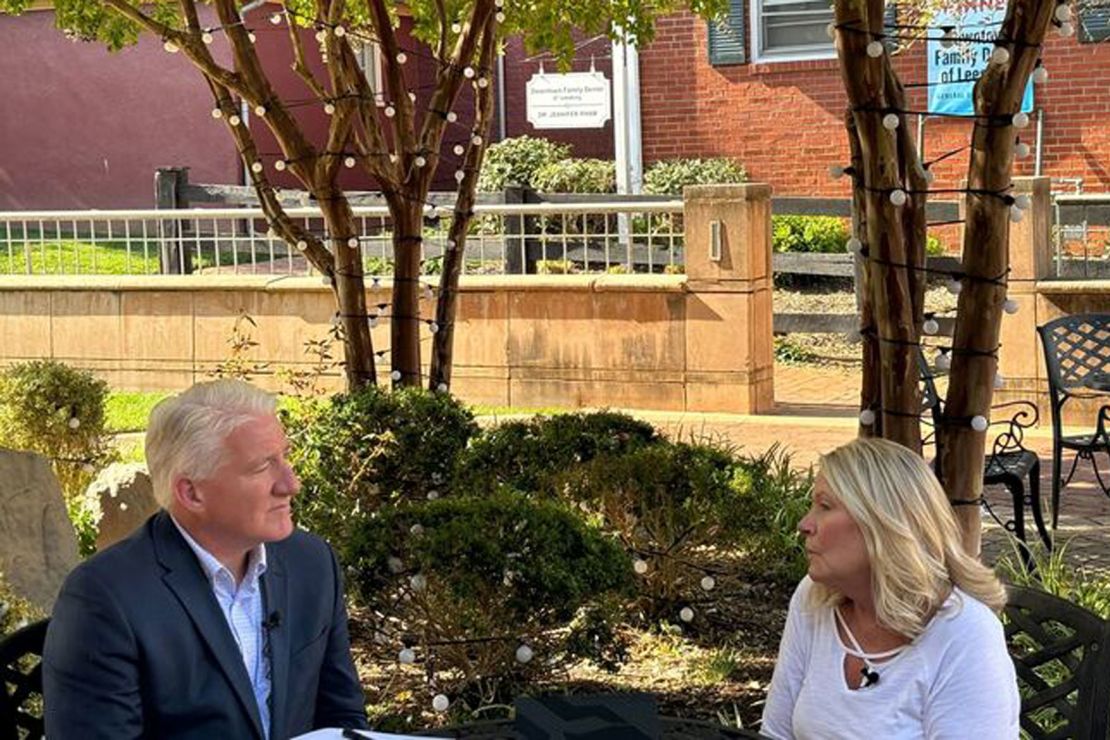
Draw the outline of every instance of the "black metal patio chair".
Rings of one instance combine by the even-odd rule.
[[[1091,434],[1063,435],[1061,418],[1064,405],[1073,399],[1100,397],[1098,390],[1110,391],[1110,386],[1094,386],[1094,380],[1110,381],[1110,314],[1080,314],[1056,319],[1038,328],[1046,360],[1053,429],[1053,456],[1052,529],[1057,527],[1061,491],[1071,480],[1081,459],[1089,459],[1102,492],[1110,497],[1110,476],[1104,481],[1095,456],[1098,452],[1110,453],[1110,395],[1102,393],[1107,402],[1099,411],[1095,429]],[[1063,473],[1062,458],[1064,449],[1076,452],[1066,477]]]
[[[38,740],[44,736],[41,657],[49,620],[43,620],[26,626],[0,640],[0,703],[0,740]]]
[[[1026,430],[1036,425],[1039,413],[1035,404],[1025,401],[1017,401],[992,406],[992,416],[1000,420],[991,422],[990,427],[1002,427],[1002,431],[995,436],[984,463],[983,485],[1002,485],[1011,495],[1013,515],[1011,519],[1004,521],[984,497],[982,504],[987,513],[1005,530],[1015,536],[1020,544],[1022,558],[1028,568],[1032,562],[1025,528],[1025,513],[1027,508],[1032,515],[1035,527],[1046,548],[1051,552],[1053,540],[1045,525],[1040,498],[1040,460],[1038,455],[1024,446],[1024,435]],[[922,404],[927,413],[926,423],[934,428],[924,438],[925,445],[933,440],[936,451],[934,469],[939,478],[944,454],[937,430],[942,422],[942,401],[935,383],[936,374],[923,353],[918,352],[921,376]]]
[[[1006,640],[1016,671],[1021,702],[1020,718],[1021,728],[1032,740],[1064,738],[1079,740],[1105,740],[1110,726],[1110,624],[1092,613],[1070,602],[1039,590],[1010,586],[1004,614]]]

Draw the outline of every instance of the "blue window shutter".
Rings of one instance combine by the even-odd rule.
[[[743,0],[730,0],[728,13],[717,20],[708,22],[708,51],[709,63],[714,66],[745,63],[745,25]]]
[[[1077,13],[1078,37],[1079,43],[1095,43],[1110,40],[1110,0],[1083,0],[1076,5]]]

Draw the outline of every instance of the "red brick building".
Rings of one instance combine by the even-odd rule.
[[[706,22],[686,12],[661,20],[655,42],[640,52],[644,163],[676,157],[729,156],[743,163],[754,180],[771,183],[778,194],[845,195],[846,185],[829,179],[828,165],[844,162],[849,154],[843,124],[846,102],[835,53],[825,30],[832,17],[827,3],[785,0],[735,0],[724,31],[710,31]],[[1110,4],[1102,2],[1078,8],[1075,19],[1080,32],[1066,39],[1051,31],[1042,57],[1050,79],[1035,89],[1035,108],[1044,111],[1041,174],[1060,180],[1054,188],[1071,191],[1079,178],[1084,192],[1110,191],[1110,41],[1105,41]],[[925,160],[969,144],[971,122],[930,117],[925,124]],[[897,57],[897,68],[904,84],[926,81],[926,45],[919,41]],[[935,165],[936,188],[953,187],[966,173],[966,152]],[[925,88],[911,89],[908,103],[914,111],[926,109]],[[1034,175],[1036,153],[1019,162],[1015,174]],[[1022,132],[1022,140],[1035,144],[1036,114],[1032,125]]]

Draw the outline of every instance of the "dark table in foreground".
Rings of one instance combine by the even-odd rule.
[[[765,737],[753,731],[726,727],[714,723],[670,717],[661,717],[663,740],[754,740]],[[455,738],[461,740],[520,740],[521,736],[516,733],[513,720],[507,719],[498,721],[480,722],[419,732],[414,734],[430,737]]]

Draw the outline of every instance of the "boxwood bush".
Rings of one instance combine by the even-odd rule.
[[[464,698],[480,678],[487,696],[492,684],[499,699],[511,699],[513,687],[542,678],[584,657],[612,669],[624,659],[624,645],[615,628],[633,576],[629,560],[621,546],[557,503],[533,501],[508,490],[483,498],[460,498],[387,506],[353,530],[346,571],[352,594],[367,612],[377,649],[384,657],[421,664],[431,684]]]
[[[536,174],[542,167],[569,158],[571,150],[570,145],[557,143],[543,138],[521,136],[504,140],[490,145],[485,153],[478,183],[478,191],[483,192],[497,192],[512,184],[528,187],[535,187],[534,178]]]

